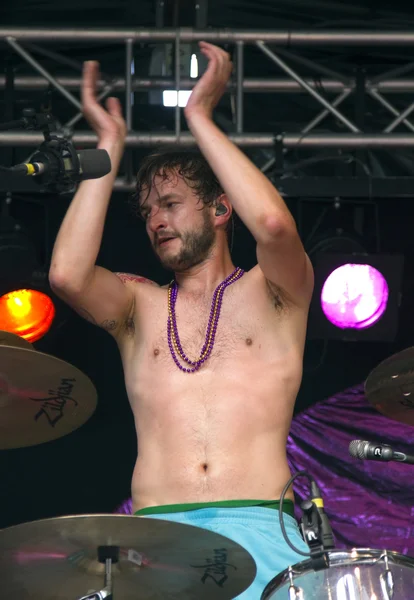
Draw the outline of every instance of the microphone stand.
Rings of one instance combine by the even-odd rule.
[[[56,122],[53,116],[49,113],[36,113],[34,109],[30,108],[25,108],[23,111],[23,116],[21,119],[0,123],[0,131],[15,129],[40,130],[50,132],[50,128],[56,129]]]
[[[91,594],[78,599],[79,600],[113,600],[113,595],[109,588],[104,588],[98,592],[94,592]]]

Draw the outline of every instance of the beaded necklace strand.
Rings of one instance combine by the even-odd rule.
[[[168,312],[167,331],[168,343],[171,355],[177,367],[182,371],[188,373],[195,373],[209,357],[213,349],[221,308],[224,292],[227,287],[242,277],[245,271],[237,267],[230,275],[217,286],[213,295],[209,319],[206,331],[205,341],[198,359],[193,361],[186,355],[182,347],[179,336],[178,331],[175,308],[178,294],[178,283],[174,280],[169,284],[168,293]],[[179,361],[178,357],[189,366],[185,368]]]

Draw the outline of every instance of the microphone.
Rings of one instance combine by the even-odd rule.
[[[38,150],[30,158],[30,162],[17,165],[9,170],[27,176],[33,176],[36,182],[45,188],[62,193],[71,191],[77,182],[88,179],[97,179],[111,172],[111,163],[109,155],[105,149],[95,149],[76,151],[72,144],[67,140],[59,139],[54,140],[43,143]]]
[[[391,446],[384,444],[377,444],[368,441],[354,440],[349,444],[349,452],[352,457],[362,460],[374,460],[386,462],[392,461],[399,462],[404,462],[410,464],[414,464],[414,457],[401,452],[397,452],[392,449]]]

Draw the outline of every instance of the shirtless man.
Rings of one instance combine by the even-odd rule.
[[[138,455],[132,481],[133,510],[139,514],[183,522],[215,530],[243,545],[257,562],[257,579],[238,599],[258,600],[266,584],[288,565],[304,560],[285,544],[278,525],[277,501],[290,475],[286,454],[286,442],[301,377],[307,316],[313,285],[313,272],[298,235],[293,218],[275,187],[215,125],[211,115],[223,93],[232,69],[229,55],[218,47],[202,42],[199,47],[208,60],[208,69],[196,85],[184,113],[201,153],[198,160],[174,153],[147,158],[138,175],[139,206],[151,244],[164,266],[174,272],[176,286],[162,287],[137,277],[115,274],[95,265],[113,184],[123,152],[126,129],[118,100],[111,98],[103,109],[95,98],[98,63],[85,62],[82,90],[84,115],[98,135],[98,148],[106,148],[112,160],[112,172],[101,179],[82,182],[69,208],[56,239],[49,279],[54,291],[84,317],[104,328],[116,339],[122,357],[127,392],[136,423]],[[233,207],[257,241],[257,266],[244,274],[232,264],[226,231]],[[307,550],[293,517],[285,514],[289,535],[300,549]],[[210,312],[218,321],[215,333],[206,334]],[[292,513],[292,491],[283,509]]]

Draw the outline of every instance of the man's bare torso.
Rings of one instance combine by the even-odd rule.
[[[167,342],[167,292],[165,288],[142,284],[136,286],[137,302],[139,306],[119,340],[127,391],[135,419],[138,441],[138,456],[132,480],[133,511],[149,506],[237,499],[277,499],[290,476],[286,455],[286,443],[295,401],[302,375],[302,362],[307,312],[272,297],[262,273],[257,266],[225,290],[214,348],[210,357],[197,373],[182,373],[173,362]],[[193,360],[198,358],[205,339],[205,333],[211,305],[211,297],[189,297],[179,290],[176,308],[178,329],[184,352]]]

